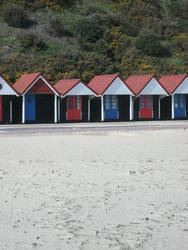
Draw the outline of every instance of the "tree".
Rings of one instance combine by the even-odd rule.
[[[97,15],[92,15],[92,16],[84,18],[83,18],[76,23],[75,27],[75,31],[80,37],[88,42],[94,43],[98,40],[103,36],[103,30],[100,24],[100,17]]]
[[[147,30],[141,30],[139,33],[138,37],[137,37],[135,45],[136,45],[137,49],[141,50],[144,54],[152,56],[157,56],[161,55],[162,49],[162,47],[159,39],[158,36],[157,36],[151,32]]]

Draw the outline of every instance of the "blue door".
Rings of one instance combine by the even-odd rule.
[[[185,95],[181,94],[175,94],[174,97],[174,114],[175,118],[185,118],[186,116],[186,100]]]
[[[118,105],[118,96],[112,95],[113,96],[107,95],[104,98],[104,103],[105,115],[105,119],[117,119],[119,118]]]
[[[26,95],[25,96],[25,120],[28,121],[35,121],[36,119],[36,106],[35,95],[33,94],[28,94]]]

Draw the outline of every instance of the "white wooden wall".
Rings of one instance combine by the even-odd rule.
[[[1,76],[0,78],[0,95],[18,95],[16,93],[9,85]]]

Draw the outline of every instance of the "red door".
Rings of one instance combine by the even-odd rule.
[[[81,96],[68,96],[67,99],[67,120],[81,120],[82,118],[82,112],[81,114],[82,107]]]
[[[153,97],[149,95],[145,96],[140,96],[140,118],[143,119],[152,119],[153,117]]]
[[[3,114],[2,101],[2,96],[0,96],[0,122],[4,121],[3,120],[3,117],[2,112]]]

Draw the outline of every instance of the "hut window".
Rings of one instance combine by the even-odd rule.
[[[75,99],[76,97],[75,106],[76,110],[80,110],[80,96],[76,96]]]
[[[105,96],[105,109],[108,110],[110,109],[110,96]]]
[[[73,96],[69,96],[68,99],[68,109],[71,110],[73,109]]]
[[[150,109],[151,109],[151,96],[148,96],[147,99],[147,108]]]
[[[141,96],[141,109],[144,109],[145,107],[145,96]]]
[[[180,95],[180,107],[183,108],[184,108],[184,95]]]
[[[174,95],[174,102],[175,108],[178,108],[178,96],[176,95]]]
[[[112,96],[112,109],[116,110],[117,108],[117,100],[116,96]]]

